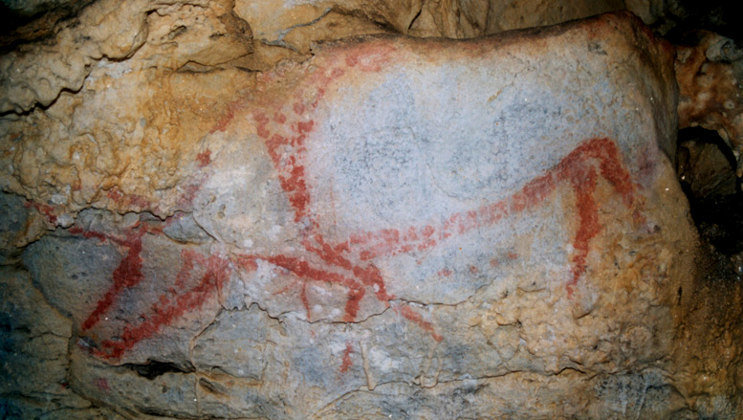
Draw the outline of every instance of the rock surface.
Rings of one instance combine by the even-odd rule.
[[[28,273],[6,267],[0,267],[0,369],[0,415],[4,418],[120,418],[115,412],[105,408],[95,407],[91,402],[76,394],[70,387],[68,376],[70,361],[68,346],[72,333],[71,322],[46,303],[45,298],[31,283]]]
[[[190,211],[186,204],[199,180],[190,178],[198,168],[197,157],[203,150],[204,133],[212,127],[214,118],[227,112],[235,92],[247,94],[254,89],[256,71],[270,71],[279,61],[301,62],[309,58],[314,44],[342,37],[394,32],[419,36],[473,37],[531,25],[555,23],[621,7],[617,1],[573,2],[570,7],[554,7],[542,0],[523,2],[371,2],[291,1],[278,8],[275,2],[212,1],[166,2],[97,0],[74,17],[61,22],[43,41],[25,44],[0,57],[0,113],[4,113],[0,131],[0,187],[40,203],[57,224],[67,226],[76,212],[91,206],[117,211],[149,211],[166,218],[175,208]],[[726,99],[720,103],[737,105],[735,87],[727,84],[729,77],[714,84],[721,94],[708,95],[709,83],[696,77],[681,85],[690,102],[682,101],[682,123],[692,124],[705,117],[717,128],[721,117],[735,144],[738,111],[729,110],[723,118],[707,98]],[[692,77],[698,70],[692,66],[689,71],[679,71]],[[686,112],[689,107],[705,111]],[[220,86],[232,86],[227,92]]]
[[[743,152],[743,81],[743,48],[738,47],[734,40],[708,32],[701,32],[697,44],[678,47],[676,67],[677,77],[681,95],[679,106],[679,122],[680,128],[697,126],[716,131],[733,151],[738,162],[737,175],[743,177],[743,163],[741,159]]]
[[[102,0],[79,16],[80,28],[59,31],[51,45],[6,59],[2,80],[15,90],[3,95],[0,121],[1,179],[1,217],[3,377],[0,410],[3,416],[116,417],[399,418],[471,417],[644,418],[736,417],[740,412],[740,286],[712,286],[699,275],[697,238],[673,170],[677,102],[672,49],[627,14],[608,15],[568,25],[471,41],[419,40],[386,35],[313,46],[308,40],[325,40],[337,21],[351,22],[347,34],[414,31],[415,14],[438,3],[400,2],[291,2],[312,16],[312,25],[294,24],[296,16],[263,2],[121,3]],[[65,74],[28,74],[14,70],[41,57],[70,63]],[[438,34],[468,36],[470,30],[446,29]],[[106,16],[115,23],[96,26]]]

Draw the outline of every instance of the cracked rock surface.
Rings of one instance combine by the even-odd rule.
[[[628,14],[611,14],[571,24],[468,41],[407,39],[387,32],[469,37],[486,33],[487,23],[467,20],[450,27],[432,2],[291,2],[304,16],[260,2],[119,2],[99,0],[59,26],[52,37],[1,57],[0,123],[0,312],[1,352],[0,416],[70,418],[457,418],[694,418],[700,416],[734,418],[740,414],[740,287],[736,282],[711,283],[704,275],[710,272],[673,170],[678,101],[672,48]],[[344,34],[375,36],[318,44],[340,25]]]
[[[743,152],[743,80],[743,48],[738,47],[734,40],[709,32],[696,33],[697,39],[689,45],[679,46],[677,50],[676,71],[681,94],[679,106],[679,127],[699,127],[716,131],[732,150],[737,161],[737,177],[743,176],[743,164],[740,157]]]

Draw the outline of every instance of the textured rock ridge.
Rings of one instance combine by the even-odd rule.
[[[467,41],[413,39],[386,35],[312,45],[291,39],[293,32],[255,17],[271,12],[280,20],[293,17],[259,2],[132,3],[132,22],[97,26],[84,20],[120,17],[120,3],[100,1],[78,17],[95,49],[111,40],[111,49],[60,56],[83,63],[41,91],[35,88],[8,94],[2,119],[2,223],[3,363],[2,414],[106,417],[341,418],[439,417],[674,418],[739,415],[739,286],[711,287],[702,277],[697,237],[673,170],[678,99],[672,49],[629,14],[611,14],[570,24]],[[413,31],[426,6],[410,1],[408,14],[391,13],[391,3],[373,1],[365,13],[353,13],[362,32]],[[350,10],[320,2],[296,2],[327,24]],[[713,337],[716,354],[704,354],[705,334]],[[64,29],[54,40],[64,46]]]

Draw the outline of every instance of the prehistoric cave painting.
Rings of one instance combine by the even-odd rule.
[[[326,242],[317,225],[311,222],[301,243],[303,250],[294,255],[263,255],[240,253],[226,257],[206,256],[191,250],[184,250],[181,255],[182,265],[171,288],[158,298],[147,313],[139,314],[140,323],[127,325],[117,337],[102,340],[93,353],[103,358],[117,359],[139,342],[156,334],[163,326],[168,325],[188,311],[199,309],[211,297],[218,293],[229,277],[231,270],[255,271],[259,259],[287,271],[298,279],[301,299],[308,319],[312,319],[311,306],[306,287],[313,282],[343,286],[347,291],[343,321],[356,322],[361,300],[370,290],[377,299],[426,332],[436,341],[444,340],[435,330],[434,325],[408,305],[392,303],[395,297],[387,291],[386,281],[374,263],[373,259],[423,250],[436,246],[448,238],[497,224],[510,215],[516,215],[545,201],[562,182],[572,187],[576,202],[578,226],[572,242],[574,253],[571,259],[571,276],[566,285],[569,297],[586,269],[591,240],[599,233],[598,206],[593,196],[600,176],[614,188],[628,208],[634,209],[638,206],[630,176],[621,163],[619,151],[610,139],[592,139],[584,142],[543,175],[534,179],[508,198],[464,212],[452,214],[442,222],[353,234],[344,242],[332,244]],[[127,253],[112,274],[112,286],[81,325],[84,333],[97,325],[124,289],[133,287],[142,280],[142,238],[144,234],[161,234],[163,230],[142,224],[133,228],[122,238],[72,227],[69,233],[113,242],[126,249]],[[295,203],[297,214],[306,214],[306,200],[312,199],[303,186],[292,190],[296,196],[305,198]],[[196,281],[187,281],[193,278],[197,267],[201,273]],[[636,211],[635,218],[643,217]]]
[[[35,209],[39,214],[43,215],[48,223],[52,225],[56,225],[58,218],[55,207],[47,204],[43,204],[35,202],[28,201],[23,205],[27,208],[31,207]]]
[[[350,356],[353,351],[352,343],[347,342],[342,358],[342,363],[339,369],[339,373],[346,373],[352,365],[352,361]]]
[[[572,278],[566,284],[568,296],[572,296],[575,286],[586,270],[590,242],[599,232],[601,228],[598,218],[598,206],[594,197],[599,175],[612,185],[628,208],[636,209],[637,201],[630,175],[621,163],[620,154],[614,142],[602,138],[585,141],[543,175],[530,181],[520,190],[508,198],[464,212],[455,213],[437,223],[433,222],[399,228],[351,234],[348,240],[332,244],[325,240],[320,226],[308,212],[310,197],[303,175],[300,155],[277,159],[277,166],[284,160],[290,162],[282,185],[293,194],[296,220],[308,222],[302,245],[307,254],[321,257],[323,267],[313,267],[303,255],[289,256],[241,255],[242,266],[248,269],[255,269],[255,260],[260,259],[287,270],[303,280],[301,293],[302,301],[307,312],[307,318],[311,319],[310,305],[307,299],[306,287],[308,282],[338,283],[348,288],[344,322],[355,321],[360,302],[369,287],[373,290],[377,299],[388,305],[395,298],[386,291],[385,281],[374,263],[374,259],[429,249],[454,236],[462,235],[473,230],[493,226],[507,216],[518,214],[541,203],[562,183],[569,184],[575,194],[578,226],[572,243],[574,251],[571,261]],[[432,334],[438,340],[442,339],[421,316],[407,306],[397,312]],[[636,221],[643,218],[637,210],[634,214]],[[305,131],[297,127],[297,136],[302,136]]]
[[[326,68],[316,68],[291,97],[256,103],[236,102],[230,106],[228,114],[214,126],[212,132],[225,130],[230,121],[240,112],[247,110],[254,120],[257,134],[263,141],[294,214],[294,221],[302,226],[302,236],[294,253],[261,254],[233,253],[227,256],[208,256],[192,251],[183,251],[181,267],[170,290],[159,297],[147,312],[140,314],[138,322],[127,325],[117,337],[101,340],[93,352],[100,357],[116,360],[139,342],[153,336],[187,312],[199,309],[220,290],[235,269],[243,273],[254,272],[262,260],[296,279],[300,299],[308,320],[313,320],[312,307],[307,289],[310,284],[338,286],[346,291],[342,319],[345,323],[358,321],[361,302],[367,294],[426,332],[436,341],[444,340],[432,323],[407,303],[399,303],[387,289],[387,281],[374,263],[376,259],[423,251],[440,245],[450,238],[497,225],[505,219],[540,205],[562,184],[570,187],[575,198],[577,228],[572,240],[573,254],[570,258],[571,276],[566,282],[567,295],[571,297],[578,282],[586,271],[591,241],[600,233],[599,206],[594,195],[601,177],[610,184],[637,221],[641,221],[640,203],[629,173],[623,165],[620,152],[612,140],[604,138],[587,139],[553,167],[527,183],[510,197],[438,219],[410,225],[365,232],[348,233],[345,241],[326,240],[323,227],[311,210],[312,195],[308,185],[305,166],[308,138],[316,127],[313,114],[331,82],[343,75],[347,68],[357,66],[362,71],[380,71],[390,51],[367,50],[346,52],[345,60],[336,60]],[[71,233],[112,241],[127,249],[127,253],[113,274],[111,287],[82,325],[83,333],[93,328],[123,290],[131,287],[142,279],[141,265],[142,237],[145,233],[161,234],[156,230],[140,225],[123,238],[115,238],[97,233],[71,229]],[[211,153],[198,158],[205,165],[211,162]]]
[[[520,213],[542,202],[562,183],[571,185],[576,198],[578,228],[573,241],[574,254],[571,263],[572,278],[566,284],[568,296],[572,296],[576,284],[585,271],[590,242],[599,232],[598,207],[594,197],[599,175],[612,185],[628,208],[635,209],[637,201],[629,172],[624,168],[619,151],[613,141],[605,138],[590,139],[582,143],[545,174],[532,180],[509,198],[463,212],[458,212],[440,220],[408,226],[349,234],[347,240],[332,243],[324,237],[322,225],[311,211],[311,194],[308,184],[305,164],[308,150],[307,142],[316,124],[312,116],[328,90],[329,85],[362,60],[368,64],[359,70],[363,72],[376,72],[388,60],[389,50],[379,51],[372,49],[362,54],[355,52],[344,60],[337,59],[325,68],[317,67],[297,94],[286,100],[260,104],[260,109],[252,112],[258,136],[263,139],[278,175],[279,181],[293,208],[295,222],[306,225],[302,245],[307,254],[321,257],[323,267],[312,267],[303,255],[279,256],[243,255],[243,259],[251,262],[260,259],[287,270],[303,280],[301,297],[309,320],[311,313],[306,291],[306,283],[314,281],[336,283],[346,286],[348,290],[344,321],[356,320],[360,302],[369,287],[373,290],[378,300],[388,305],[394,297],[386,291],[385,282],[379,270],[373,263],[373,259],[429,249],[453,236],[494,225],[509,215]],[[431,333],[436,340],[441,338],[419,314],[407,307],[397,312]],[[225,123],[221,122],[214,130],[224,130]],[[642,218],[637,210],[634,218]]]

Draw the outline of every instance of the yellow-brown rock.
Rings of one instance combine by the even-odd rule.
[[[743,153],[743,92],[743,50],[737,48],[733,40],[714,34],[705,32],[700,35],[699,44],[692,46],[678,46],[676,72],[681,95],[679,105],[679,128],[698,126],[717,131],[733,150],[738,160],[738,177],[743,176],[743,165],[740,158]]]
[[[679,106],[672,47],[628,13],[609,14],[579,22],[480,38],[503,30],[545,25],[629,6],[647,22],[660,18],[658,1],[601,1],[307,0],[127,1],[97,0],[41,32],[38,23],[18,30],[18,47],[0,57],[0,371],[0,416],[235,418],[737,418],[742,412],[743,334],[740,281],[700,244],[674,170],[676,122],[718,130],[734,146],[741,146],[739,97],[732,87],[740,57],[713,36],[692,49],[680,48],[676,62],[682,99]]]

